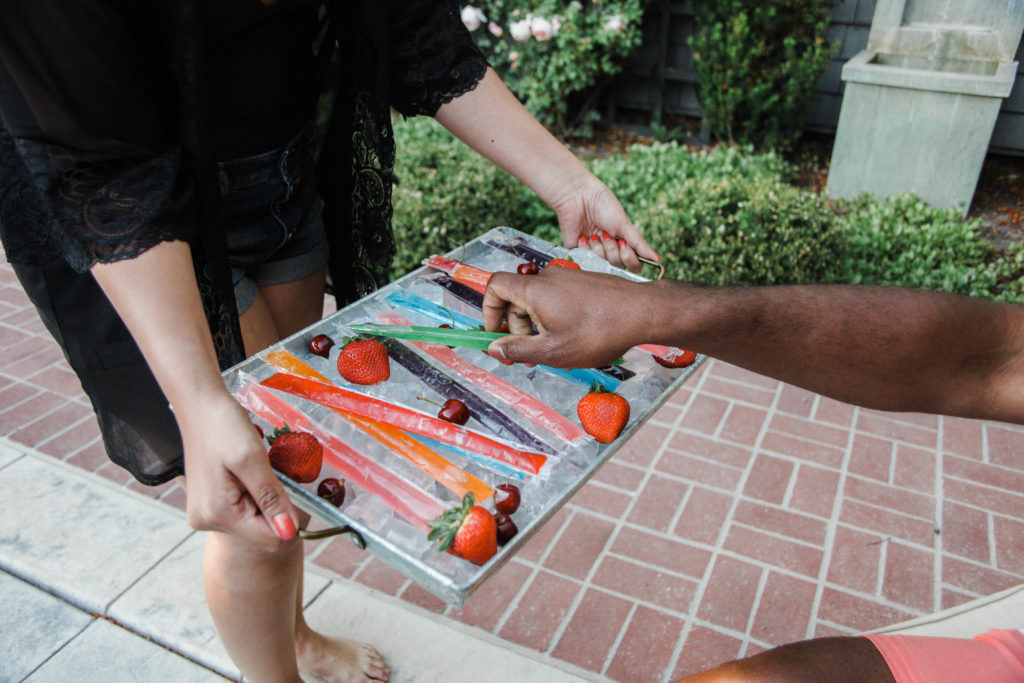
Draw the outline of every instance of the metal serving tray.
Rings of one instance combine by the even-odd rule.
[[[423,511],[457,506],[460,497],[406,459],[323,405],[257,384],[281,370],[267,361],[273,353],[287,351],[339,386],[366,396],[400,404],[431,416],[438,411],[417,396],[445,399],[398,362],[391,361],[392,377],[384,383],[363,387],[345,382],[336,371],[336,355],[350,323],[379,322],[384,312],[398,312],[413,324],[438,326],[438,310],[458,326],[482,317],[479,310],[436,282],[442,271],[424,266],[224,372],[225,382],[265,431],[288,420],[293,428],[307,428],[330,436],[373,464],[357,469],[365,487],[333,466],[340,461],[327,456],[317,483],[299,484],[279,474],[295,504],[331,527],[348,526],[358,544],[451,605],[460,607],[479,586],[509,560],[586,481],[596,472],[693,373],[705,359],[701,356],[688,368],[668,369],[656,364],[648,351],[637,349],[628,351],[609,384],[630,401],[631,417],[624,431],[613,443],[601,445],[589,436],[568,441],[538,426],[523,410],[490,398],[506,417],[547,445],[553,453],[537,474],[530,474],[461,450],[426,441],[422,442],[453,465],[456,478],[467,472],[491,486],[510,481],[522,488],[522,506],[512,517],[520,532],[482,567],[434,548],[423,522]],[[570,251],[509,228],[494,228],[446,256],[488,271],[511,271],[538,252],[554,257],[570,256],[588,270],[608,272],[636,280],[645,279],[613,267],[584,249]],[[454,349],[458,356],[540,400],[578,426],[575,404],[587,392],[588,369],[571,376],[541,367],[507,366],[474,349]],[[338,509],[315,494],[318,481],[329,476],[348,479],[345,503]],[[337,342],[328,360],[309,353],[308,340],[322,332]],[[395,340],[424,362],[466,384],[461,377],[408,343]],[[467,428],[522,450],[535,450],[502,438],[472,418]],[[253,396],[269,397],[266,405]],[[419,516],[408,511],[418,505]],[[288,406],[280,411],[266,406]]]

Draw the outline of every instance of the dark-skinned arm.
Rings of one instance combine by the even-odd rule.
[[[927,412],[1024,423],[1024,306],[907,288],[835,285],[752,287],[699,287],[670,282],[636,283],[612,276],[553,268],[534,276],[495,274],[487,289],[484,312],[486,329],[494,329],[507,312],[513,335],[491,344],[490,353],[515,361],[566,367],[602,366],[639,343],[659,343],[689,349],[842,401],[881,410]],[[541,333],[528,337],[530,320]]]

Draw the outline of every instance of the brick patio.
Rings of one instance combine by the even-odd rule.
[[[546,653],[617,681],[669,681],[717,662],[804,637],[855,633],[944,608],[1024,582],[1024,458],[1024,428],[997,423],[908,414],[888,414],[856,408],[711,360],[461,611],[450,607],[343,539],[309,545],[309,559],[320,567],[513,642]],[[0,275],[0,435],[181,508],[185,497],[176,485],[147,490],[106,460],[87,399],[21,290],[5,260]]]

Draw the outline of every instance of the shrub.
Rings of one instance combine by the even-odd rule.
[[[749,0],[723,0],[696,3],[695,15],[698,31],[690,40],[694,66],[700,78],[700,94],[708,127],[719,140],[780,149],[800,136],[806,108],[813,94],[815,85],[837,45],[827,45],[824,38],[833,0],[771,0],[764,2]]]
[[[537,119],[559,136],[590,135],[592,123],[598,117],[594,109],[597,91],[621,68],[621,61],[639,44],[643,0],[603,0],[599,3],[557,0],[477,0],[474,5],[464,7],[463,18],[497,72]]]

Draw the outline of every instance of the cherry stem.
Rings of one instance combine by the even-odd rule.
[[[443,408],[444,406],[424,396],[421,395],[416,398],[420,399],[440,408]]]

